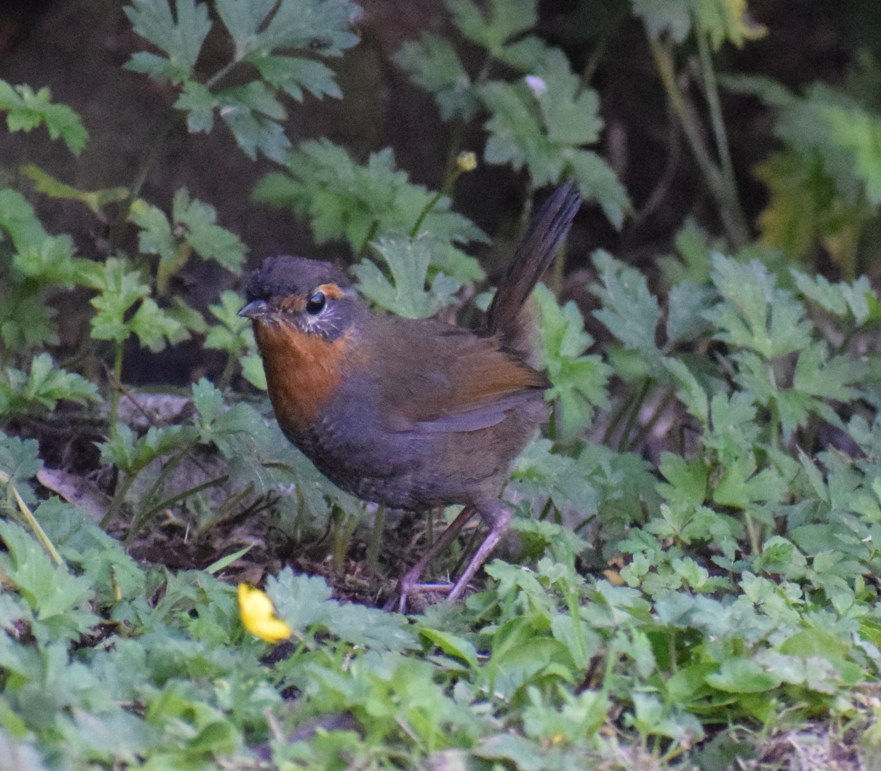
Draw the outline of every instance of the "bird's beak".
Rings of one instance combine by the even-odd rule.
[[[266,318],[270,313],[270,309],[268,303],[264,300],[254,300],[245,305],[238,313],[238,316],[248,318],[254,320],[258,320]]]

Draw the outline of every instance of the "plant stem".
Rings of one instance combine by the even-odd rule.
[[[125,538],[125,542],[128,546],[134,536],[147,521],[160,511],[184,499],[201,491],[224,483],[229,479],[229,475],[224,475],[196,486],[165,500],[136,517]]]
[[[116,345],[113,373],[114,381],[111,392],[111,400],[109,420],[109,425],[111,433],[115,435],[118,416],[118,412],[121,393],[120,385],[122,381],[123,350],[124,346],[123,342],[119,341]]]
[[[370,571],[375,571],[378,563],[378,557],[380,552],[382,539],[386,518],[386,511],[384,506],[378,506],[375,514],[373,527],[366,557],[366,568]]]
[[[749,231],[735,189],[731,187],[722,170],[717,166],[704,142],[701,123],[693,106],[677,83],[672,52],[658,41],[651,40],[651,49],[655,64],[674,113],[678,118],[694,158],[719,209],[719,214],[729,239],[735,249],[744,246],[749,242]]]
[[[120,485],[116,491],[109,507],[104,517],[101,521],[100,525],[102,529],[106,529],[110,524],[121,506],[129,489],[136,478],[136,474],[127,474],[125,481]]]
[[[627,448],[628,444],[627,440],[638,418],[639,412],[649,391],[651,384],[651,379],[646,377],[643,382],[639,392],[631,407],[626,424],[619,439],[618,448],[618,452],[624,452]]]

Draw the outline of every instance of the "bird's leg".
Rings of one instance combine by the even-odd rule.
[[[494,501],[492,505],[484,505],[478,510],[485,523],[490,527],[490,531],[464,570],[448,593],[448,600],[454,600],[460,597],[470,581],[486,560],[508,529],[512,515],[508,507],[499,501]]]
[[[500,501],[494,501],[490,504],[483,504],[479,507],[467,505],[426,553],[400,580],[400,597],[398,605],[399,612],[405,612],[408,595],[416,593],[431,591],[439,593],[447,593],[450,600],[458,599],[468,584],[506,532],[511,519],[511,511]],[[418,583],[422,573],[431,560],[457,536],[467,522],[478,512],[491,530],[454,584],[422,584]]]
[[[399,596],[398,611],[403,613],[406,608],[406,601],[409,594],[431,591],[442,593],[452,590],[449,584],[422,584],[418,583],[423,571],[433,558],[457,536],[464,526],[478,511],[477,507],[467,505],[427,551],[399,581]]]

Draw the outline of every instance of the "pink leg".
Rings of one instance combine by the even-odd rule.
[[[466,506],[435,543],[400,580],[400,596],[398,604],[398,612],[405,612],[408,595],[423,592],[447,593],[451,601],[459,598],[472,578],[507,531],[511,516],[510,510],[499,502],[494,502],[493,506]],[[418,583],[423,571],[433,558],[457,536],[467,522],[478,512],[491,528],[489,533],[461,575],[454,584],[422,584]]]
[[[448,600],[455,600],[459,598],[475,574],[479,570],[508,529],[512,513],[505,507],[499,507],[492,519],[490,532],[472,558],[468,565],[453,585],[448,594]],[[485,514],[483,519],[489,518]]]

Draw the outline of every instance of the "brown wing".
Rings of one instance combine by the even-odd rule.
[[[390,423],[426,431],[470,431],[496,424],[504,418],[505,411],[549,386],[548,379],[523,361],[502,350],[496,338],[479,336],[467,330],[432,320],[417,321],[375,316],[372,321],[370,377],[380,386],[380,402]]]

